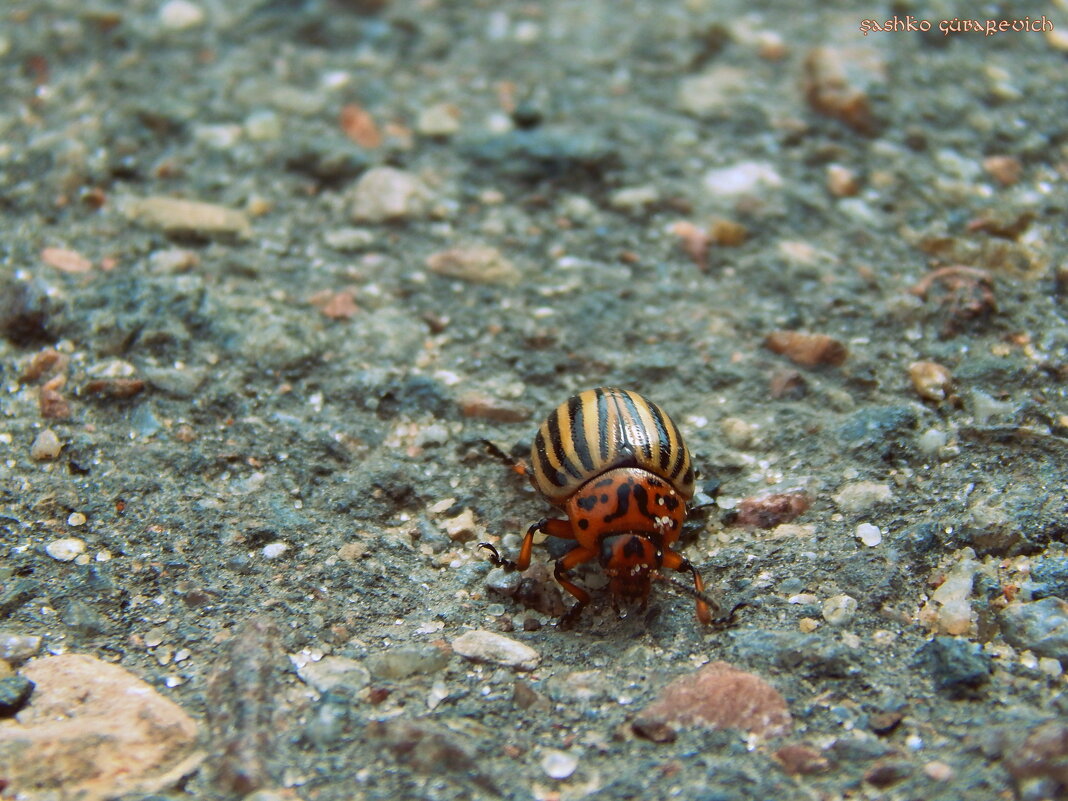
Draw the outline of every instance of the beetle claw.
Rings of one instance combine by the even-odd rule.
[[[501,557],[495,546],[487,542],[479,543],[479,548],[486,549],[491,553],[490,560],[495,567],[499,567],[509,572],[516,570],[518,566],[515,562]]]
[[[573,628],[577,622],[585,604],[578,603],[573,606],[558,620],[557,627],[563,630],[568,630]]]
[[[710,624],[714,629],[723,630],[735,626],[738,622],[736,615],[739,609],[749,605],[743,601],[738,603],[727,614],[712,619]]]

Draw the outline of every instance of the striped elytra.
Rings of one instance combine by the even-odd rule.
[[[694,495],[694,473],[690,456],[677,426],[659,406],[636,392],[615,388],[597,388],[582,392],[560,405],[539,428],[531,450],[531,482],[552,504],[562,505],[585,483],[610,470],[623,467],[638,467],[666,480],[685,501]]]

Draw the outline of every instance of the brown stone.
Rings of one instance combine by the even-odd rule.
[[[531,410],[526,406],[502,400],[478,391],[472,391],[463,394],[459,400],[461,414],[465,417],[491,420],[496,422],[511,423],[525,422],[531,415]]]
[[[633,724],[634,732],[660,743],[674,739],[674,731],[681,727],[702,727],[714,729],[739,729],[764,737],[778,736],[788,732],[793,723],[785,700],[774,688],[758,676],[740,670],[725,662],[714,662],[704,666],[697,671],[680,677],[666,686],[654,701],[641,711]]]
[[[1049,778],[1062,785],[1068,786],[1068,725],[1061,721],[1051,720],[1035,728],[1020,745],[1008,751],[1004,758],[1005,768],[1015,780],[1019,781],[1036,778]]]
[[[92,801],[134,793],[153,793],[171,786],[197,766],[204,756],[196,748],[197,724],[178,706],[125,669],[83,654],[63,654],[30,661],[21,672],[36,685],[29,704],[12,720],[0,721],[0,775],[7,781],[6,793],[25,798],[75,798]]]
[[[804,92],[809,105],[819,113],[839,120],[857,132],[866,135],[875,135],[880,127],[873,113],[867,87],[885,82],[885,65],[878,51],[865,48],[843,48],[817,47],[809,52],[804,61]]]
[[[830,769],[832,763],[818,750],[805,744],[792,744],[781,747],[774,753],[774,757],[782,766],[785,772],[791,775],[810,775],[824,772]]]
[[[787,330],[780,330],[768,334],[764,343],[769,350],[785,356],[795,363],[803,366],[810,367],[822,365],[839,366],[845,362],[848,356],[848,350],[842,343],[829,335]]]
[[[734,522],[738,525],[756,528],[770,529],[793,520],[809,508],[809,499],[802,493],[779,493],[743,499],[737,507],[737,515]]]

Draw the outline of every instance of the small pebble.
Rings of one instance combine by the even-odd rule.
[[[40,256],[42,262],[63,272],[78,274],[88,273],[92,268],[92,262],[81,254],[73,250],[54,247],[49,247],[42,250]]]
[[[464,393],[458,400],[461,413],[464,417],[490,420],[495,422],[512,423],[523,422],[530,418],[532,413],[530,408],[524,405],[498,398],[476,390]]]
[[[83,513],[75,512],[68,516],[67,523],[68,525],[74,527],[79,527],[85,525],[87,518]]]
[[[856,527],[855,535],[865,546],[872,547],[879,545],[882,541],[882,533],[879,527],[869,523],[861,523]]]
[[[1000,620],[1003,635],[1006,641],[1017,648],[1030,650],[1039,656],[1057,659],[1062,664],[1068,664],[1068,602],[1053,596],[1029,603],[1012,603],[1001,612]]]
[[[32,459],[36,461],[48,461],[55,460],[59,456],[63,446],[55,432],[50,429],[44,429],[37,436],[32,444],[30,454]]]
[[[173,30],[182,30],[191,28],[201,25],[204,21],[205,14],[201,7],[187,0],[169,0],[161,6],[159,13],[160,22],[165,28]]]
[[[453,248],[435,253],[427,258],[426,265],[433,272],[447,277],[456,278],[474,283],[511,285],[517,283],[521,277],[519,270],[498,250],[489,246],[474,245]]]
[[[451,644],[454,651],[461,656],[474,661],[505,665],[520,670],[534,670],[542,659],[537,651],[522,643],[499,634],[485,630],[471,630],[454,639]]]
[[[317,661],[306,661],[297,668],[297,674],[306,683],[320,693],[343,687],[358,692],[371,682],[371,673],[362,663],[354,659],[338,656],[328,655]]]
[[[49,556],[58,561],[65,562],[69,562],[74,560],[86,551],[86,544],[83,540],[75,538],[65,538],[55,540],[47,544],[45,549]]]
[[[261,110],[253,112],[247,116],[244,122],[245,133],[251,141],[273,141],[279,139],[282,134],[282,126],[281,119],[277,113],[271,110]]]
[[[852,197],[860,191],[860,183],[854,171],[841,165],[833,164],[827,166],[826,175],[827,189],[836,197]]]
[[[935,362],[925,361],[917,361],[909,365],[908,373],[914,389],[921,398],[938,403],[944,401],[949,395],[952,385],[952,377],[949,370],[942,365]]]
[[[323,236],[324,242],[331,248],[340,252],[356,252],[373,247],[376,240],[374,233],[368,229],[364,228],[345,227],[328,231]]]
[[[630,187],[617,190],[609,197],[609,205],[614,208],[623,211],[637,212],[654,205],[660,201],[660,194],[655,186],[641,186],[639,187]]]
[[[985,653],[979,644],[954,637],[938,636],[917,650],[916,654],[920,661],[925,664],[933,679],[936,689],[945,691],[952,697],[966,697],[989,680],[992,670],[992,660],[989,654]]]
[[[434,138],[442,138],[450,136],[460,131],[460,110],[452,103],[439,103],[421,109],[416,120],[416,131],[421,135]]]
[[[149,266],[152,273],[173,274],[187,272],[200,265],[200,257],[195,251],[179,248],[166,249],[153,251],[149,256]]]
[[[785,772],[791,775],[810,775],[824,772],[830,769],[831,763],[819,750],[803,744],[792,744],[781,747],[774,754],[774,758],[782,765]]]
[[[719,218],[712,221],[708,230],[708,237],[713,244],[723,247],[737,247],[742,245],[748,237],[748,229],[742,224],[732,220]]]
[[[158,228],[170,235],[190,235],[208,237],[250,239],[253,231],[246,213],[219,205],[165,196],[151,196],[127,201],[121,209],[127,218],[153,228]]]
[[[820,625],[819,621],[808,617],[799,619],[798,626],[799,630],[804,633],[813,633]]]
[[[842,511],[854,513],[866,511],[881,503],[886,503],[892,500],[892,494],[891,487],[884,483],[865,481],[861,481],[843,485],[833,499],[836,504]]]
[[[455,542],[466,542],[476,538],[478,530],[472,509],[466,508],[458,515],[442,522],[446,535]]]
[[[264,546],[261,552],[265,559],[275,559],[283,555],[290,547],[286,542],[275,542]]]
[[[430,645],[415,645],[411,646],[395,646],[386,651],[373,654],[366,659],[365,663],[372,676],[378,680],[399,681],[416,674],[430,674],[438,672],[447,667],[450,655],[446,649]]]
[[[802,366],[811,367],[822,365],[839,366],[845,362],[848,356],[848,349],[842,344],[830,335],[787,330],[779,330],[766,335],[764,345],[773,352],[785,356],[793,362]]]
[[[485,585],[487,588],[506,596],[512,597],[518,592],[519,586],[522,580],[522,575],[517,571],[506,571],[502,568],[494,568],[486,574]]]
[[[391,167],[376,167],[366,171],[357,182],[351,193],[351,215],[355,222],[379,223],[406,219],[423,214],[427,209],[431,196],[430,190],[414,174]]]
[[[42,640],[41,636],[20,634],[12,631],[0,631],[0,660],[17,665],[34,656],[39,652]]]
[[[722,113],[729,114],[739,98],[747,93],[753,79],[749,73],[739,68],[727,65],[721,65],[699,74],[687,76],[680,81],[677,93],[677,105],[683,111],[697,117],[706,117]]]
[[[739,418],[729,417],[722,421],[720,427],[728,444],[735,448],[744,449],[752,445],[755,439],[756,427]]]
[[[770,529],[791,521],[806,511],[810,502],[804,493],[779,493],[743,499],[737,507],[736,525],[766,529]]]
[[[822,614],[825,620],[831,625],[840,627],[846,625],[852,621],[858,609],[858,601],[845,593],[828,598],[822,605]]]
[[[740,195],[756,194],[762,189],[777,189],[783,185],[783,179],[771,164],[763,162],[744,162],[730,167],[714,169],[706,173],[703,179],[703,185],[711,195],[719,197],[732,197]]]
[[[923,770],[924,774],[929,778],[933,780],[943,782],[951,780],[955,774],[952,767],[943,762],[935,760],[924,765]]]
[[[34,682],[20,675],[13,675],[0,678],[0,717],[11,717],[21,710],[29,701],[35,686]]]
[[[946,433],[933,428],[926,431],[917,438],[917,448],[926,456],[936,456],[942,453],[948,442],[948,437]]]
[[[568,779],[575,771],[578,765],[578,758],[567,752],[554,749],[547,749],[541,760],[541,766],[548,777],[558,780]]]

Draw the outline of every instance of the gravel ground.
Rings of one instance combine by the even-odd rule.
[[[1054,799],[1066,794],[1068,623],[1067,207],[1068,5],[1045,9],[1054,31],[967,32],[959,18],[1041,20],[1039,5],[775,3],[663,0],[190,2],[13,0],[0,9],[0,225],[2,642],[41,638],[36,654],[85,653],[128,668],[201,721],[208,761],[161,797],[397,798]],[[572,630],[554,625],[568,599],[543,567],[562,543],[539,544],[526,578],[493,571],[479,540],[515,557],[522,531],[550,508],[484,444],[522,458],[543,418],[572,393],[595,386],[625,386],[653,398],[679,422],[702,475],[704,494],[683,548],[725,606],[742,603],[732,627],[702,629],[687,595],[658,585],[648,609],[618,614],[602,591]],[[709,662],[729,662],[756,697],[773,687],[791,722],[765,731],[752,718],[649,729],[641,715],[668,684]],[[929,20],[930,31],[861,31],[865,18]]]

